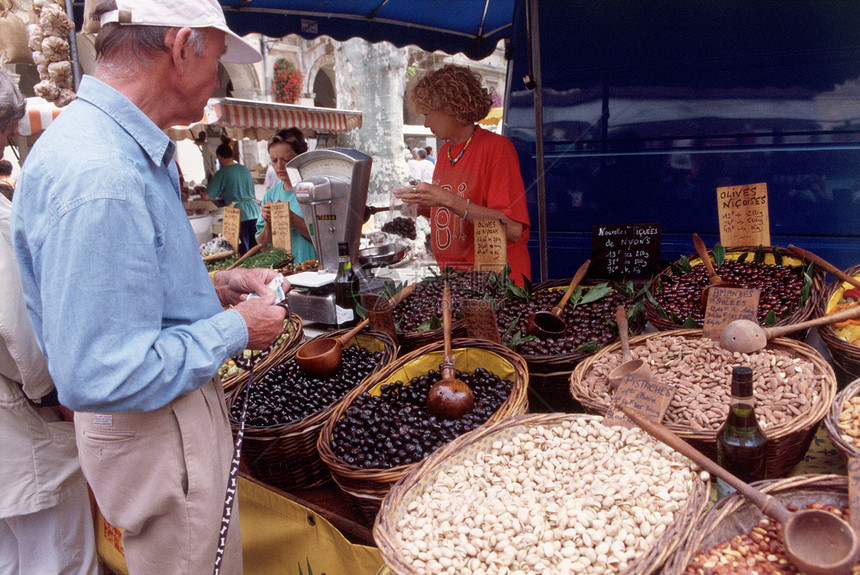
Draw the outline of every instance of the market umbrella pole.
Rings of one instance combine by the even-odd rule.
[[[539,237],[540,271],[541,282],[548,280],[547,234],[546,227],[546,200],[543,134],[542,89],[540,58],[539,12],[538,0],[528,0],[528,12],[529,16],[528,27],[529,39],[531,50],[531,65],[532,73],[531,80],[535,83],[534,90],[536,157],[538,196],[538,215]]]

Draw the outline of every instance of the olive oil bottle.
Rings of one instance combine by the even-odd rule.
[[[338,242],[339,260],[338,270],[334,281],[335,291],[336,319],[338,328],[349,328],[355,326],[358,322],[356,310],[359,293],[359,280],[353,269],[347,242]]]
[[[767,438],[757,422],[753,392],[752,370],[745,366],[734,366],[732,374],[731,406],[727,418],[717,435],[717,463],[737,477],[748,483],[765,478],[765,471]],[[717,494],[720,498],[736,490],[718,478],[716,482]]]

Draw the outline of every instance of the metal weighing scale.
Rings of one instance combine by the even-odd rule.
[[[292,287],[288,295],[288,302],[292,311],[308,322],[336,325],[334,281],[338,267],[338,242],[347,242],[354,265],[361,238],[372,160],[370,156],[351,149],[331,148],[306,152],[290,161],[287,166],[290,181],[295,183],[294,190],[313,241],[319,264],[319,271],[304,272],[288,276]]]

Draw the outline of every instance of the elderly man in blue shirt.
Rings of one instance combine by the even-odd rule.
[[[261,54],[229,30],[217,0],[107,0],[94,2],[93,17],[100,20],[95,77],[84,76],[77,97],[38,140],[23,168],[13,206],[13,238],[29,315],[38,345],[45,355],[61,404],[75,411],[75,426],[81,466],[107,521],[123,530],[124,551],[130,574],[213,572],[233,449],[226,404],[216,374],[223,361],[247,348],[264,348],[282,332],[285,313],[266,284],[277,274],[271,270],[238,270],[217,273],[211,281],[199,255],[196,239],[182,205],[173,144],[163,130],[169,126],[197,121],[218,80],[218,60],[252,64]],[[240,574],[243,565],[235,506],[219,572]]]

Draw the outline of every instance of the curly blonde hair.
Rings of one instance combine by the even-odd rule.
[[[489,89],[482,87],[482,77],[467,67],[455,65],[447,65],[440,69],[429,72],[419,81],[410,93],[410,105],[415,113],[422,114],[428,111],[444,111],[463,124],[472,124],[486,117],[492,105],[492,99]]]

